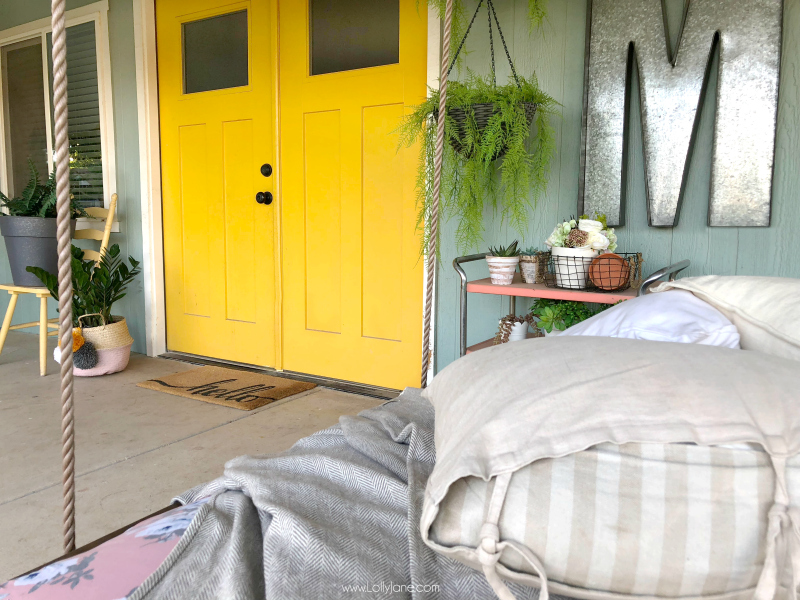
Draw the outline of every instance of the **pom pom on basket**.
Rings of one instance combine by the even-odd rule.
[[[76,376],[96,376],[114,373],[124,370],[128,365],[133,339],[130,335],[125,318],[119,317],[112,317],[112,322],[100,326],[88,328],[84,327],[75,329],[85,342],[81,345],[74,355],[75,367],[74,372]],[[92,365],[93,360],[89,349],[83,349],[90,345],[95,350],[96,360]],[[60,350],[56,348],[54,354],[56,361],[60,363]],[[79,321],[87,316],[99,316],[87,314],[79,317]],[[77,338],[73,332],[73,349]]]

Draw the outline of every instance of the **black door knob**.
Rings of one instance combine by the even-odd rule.
[[[270,205],[273,201],[273,194],[270,192],[258,192],[256,195],[256,199],[257,203],[261,204]]]
[[[261,174],[265,177],[269,177],[273,174],[273,169],[271,165],[269,164],[263,164],[260,170]]]

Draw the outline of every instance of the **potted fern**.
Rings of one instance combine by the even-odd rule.
[[[489,252],[485,258],[489,268],[490,273],[491,283],[495,285],[510,285],[513,281],[517,266],[519,264],[521,252],[518,248],[518,242],[515,241],[507,247],[501,246],[489,248]]]
[[[463,252],[479,246],[483,236],[484,208],[489,207],[500,212],[501,220],[511,225],[521,236],[525,235],[531,210],[546,191],[550,164],[555,148],[554,130],[550,123],[559,103],[540,89],[535,74],[528,78],[518,75],[509,54],[492,1],[478,4],[475,14],[484,4],[489,12],[490,32],[493,18],[509,61],[513,78],[505,85],[497,85],[492,55],[492,72],[483,78],[468,70],[465,80],[448,82],[444,153],[442,167],[442,217],[457,219],[456,246]],[[431,90],[428,99],[405,117],[400,128],[400,144],[410,146],[419,141],[421,154],[417,172],[418,206],[418,222],[423,233],[422,246],[423,252],[430,242],[433,205],[432,187],[440,94],[438,90]],[[543,0],[529,0],[529,18],[532,26],[538,26],[544,17]],[[465,22],[463,1],[456,0],[453,37],[459,38]],[[463,38],[449,69],[454,67],[464,43]],[[442,13],[444,5],[437,0],[433,4]],[[462,37],[469,34],[470,25]]]
[[[76,376],[93,376],[119,372],[127,366],[133,341],[124,318],[112,314],[112,305],[125,296],[126,288],[140,272],[138,261],[129,256],[130,269],[121,258],[119,245],[113,244],[102,256],[100,262],[85,259],[83,250],[73,245],[72,250],[73,301],[72,306],[75,372]],[[57,276],[38,267],[28,267],[27,270],[44,284],[54,298],[58,299],[58,281]],[[56,348],[56,360],[60,362],[60,353]]]
[[[10,198],[0,191],[0,205],[8,210],[8,214],[0,216],[0,232],[4,238],[12,274],[13,283],[18,286],[35,287],[41,285],[37,277],[26,271],[26,266],[34,266],[52,272],[57,272],[56,185],[54,172],[44,184],[40,182],[39,174],[32,161],[29,161],[30,179],[20,197]],[[73,200],[71,226],[74,234],[75,218],[87,215]]]

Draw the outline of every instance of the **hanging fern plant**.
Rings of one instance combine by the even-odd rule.
[[[478,247],[483,238],[484,208],[489,206],[524,239],[530,211],[546,190],[551,160],[555,149],[554,131],[550,121],[559,106],[555,100],[540,89],[535,74],[527,79],[518,75],[511,62],[512,81],[502,87],[496,84],[494,72],[483,78],[469,71],[465,82],[449,81],[448,86],[442,178],[441,213],[445,219],[457,218],[456,244],[460,253]],[[418,227],[423,231],[422,252],[427,248],[431,235],[430,225],[433,206],[433,178],[439,102],[439,90],[431,90],[428,99],[406,116],[400,130],[400,143],[407,146],[421,140],[417,180],[418,202]],[[531,18],[540,22],[543,17],[543,0],[530,0]],[[453,58],[452,69],[476,16],[473,17]],[[457,0],[455,8],[459,19],[463,16],[463,2]],[[487,0],[487,8],[497,23],[492,0]],[[444,0],[432,0],[436,6],[443,10]],[[505,48],[505,41],[497,22],[498,33]]]

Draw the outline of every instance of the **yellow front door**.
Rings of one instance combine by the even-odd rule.
[[[277,202],[267,203],[270,194],[276,194],[275,176],[266,165],[275,167],[274,107],[274,18],[271,0],[157,0],[157,15],[167,327],[167,343],[170,350],[265,366],[276,366],[276,292],[275,213]]]
[[[283,0],[280,4],[281,203],[283,236],[283,363],[284,369],[395,388],[420,384],[422,298],[422,266],[415,226],[415,173],[417,149],[398,151],[395,132],[406,109],[425,98],[427,25],[425,8],[418,10],[416,0]]]

